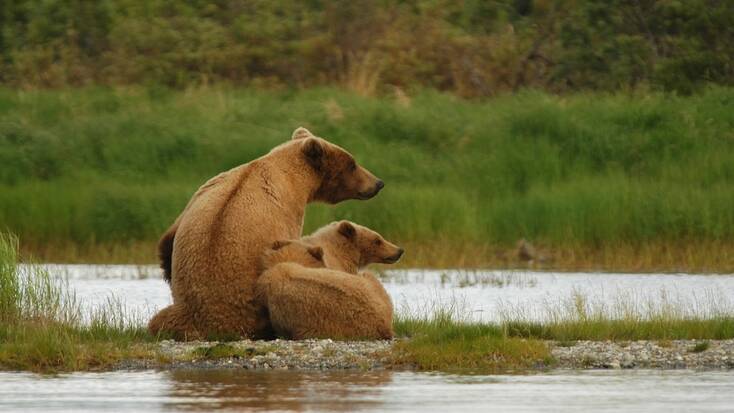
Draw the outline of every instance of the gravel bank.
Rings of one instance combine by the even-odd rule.
[[[582,341],[566,343],[551,343],[551,350],[559,368],[608,368],[617,369],[621,368],[662,369],[734,369],[734,340],[709,341],[705,340],[659,340],[657,341],[605,342]]]
[[[177,342],[170,340],[159,342],[159,356],[157,361],[130,361],[121,366],[127,368],[233,368],[256,369],[289,369],[310,370],[373,369],[383,368],[390,358],[391,341],[374,341],[344,342],[327,339],[295,341],[282,340],[266,341],[254,341],[248,340],[224,343],[195,341],[191,342]]]
[[[343,342],[328,340],[280,341],[242,341],[226,343],[208,342],[185,342],[163,341],[159,343],[157,361],[129,361],[121,364],[119,368],[198,368],[290,369],[309,370],[373,369],[388,368],[390,364],[392,341]],[[580,341],[574,342],[548,342],[555,364],[547,367],[566,369],[734,369],[734,340],[710,341],[683,340],[661,341],[607,342]]]

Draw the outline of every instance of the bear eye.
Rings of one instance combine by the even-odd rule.
[[[352,159],[349,165],[349,170],[351,171],[355,171],[357,167],[356,162]]]
[[[382,241],[380,239],[376,239],[374,242],[374,245],[378,246],[382,245]]]

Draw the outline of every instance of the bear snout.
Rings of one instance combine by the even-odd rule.
[[[404,248],[399,248],[398,252],[395,254],[391,256],[384,259],[384,263],[391,264],[396,263],[402,256],[404,252]]]
[[[370,191],[366,191],[358,193],[358,198],[362,200],[366,200],[376,196],[385,185],[383,181],[378,179],[375,185]]]

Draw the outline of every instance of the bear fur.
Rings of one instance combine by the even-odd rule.
[[[355,162],[354,158],[343,149],[311,134],[305,128],[297,128],[290,141],[280,145],[262,157],[227,171],[211,179],[196,192],[182,213],[161,239],[159,251],[164,272],[169,274],[173,303],[154,316],[148,327],[152,334],[167,332],[177,339],[192,340],[215,336],[259,338],[270,336],[266,309],[256,303],[254,289],[262,253],[277,240],[298,238],[301,234],[306,203],[316,201],[335,203],[350,199],[368,199],[376,195],[384,185],[379,179]]]
[[[373,263],[393,264],[399,260],[403,253],[403,249],[387,241],[378,233],[368,228],[349,221],[342,220],[330,223],[307,236],[302,237],[302,240],[313,245],[320,246],[324,251],[324,259],[327,268],[338,270],[357,275],[359,269]]]
[[[381,283],[373,273],[358,270],[370,263],[395,263],[403,253],[402,249],[386,241],[377,233],[365,227],[345,221],[330,224],[311,235],[300,239],[307,245],[314,245],[323,249],[323,261],[329,269],[307,268],[293,263],[272,265],[272,261],[263,265],[266,269],[256,284],[257,296],[268,310],[272,327],[277,334],[292,339],[323,338],[344,339],[390,339],[394,335],[392,326],[393,308],[390,298]]]

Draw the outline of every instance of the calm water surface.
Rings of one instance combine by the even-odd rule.
[[[588,298],[590,305],[611,307],[621,306],[658,304],[664,302],[683,308],[695,309],[697,313],[714,312],[734,312],[732,301],[734,294],[734,275],[657,274],[570,273],[515,271],[464,271],[403,270],[386,272],[383,281],[398,311],[425,312],[436,306],[458,305],[461,314],[470,318],[483,321],[499,321],[504,312],[511,311],[514,319],[519,311],[523,317],[539,320],[548,319],[548,308],[558,308],[561,301],[569,301],[573,294],[580,294]],[[125,304],[129,310],[147,319],[158,309],[171,303],[170,289],[161,277],[160,270],[153,266],[132,266],[48,265],[50,272],[58,277],[67,279],[82,301],[91,306],[105,304],[112,295]]]
[[[207,411],[215,409],[243,411],[271,410],[286,411],[398,411],[413,412],[486,411],[509,412],[560,411],[567,413],[596,411],[653,412],[731,412],[734,405],[734,372],[680,372],[631,371],[555,372],[532,375],[464,376],[400,372],[302,373],[284,371],[250,372],[239,370],[203,371],[80,373],[49,377],[23,373],[0,373],[0,411],[99,411],[103,410],[139,412],[168,411]]]

